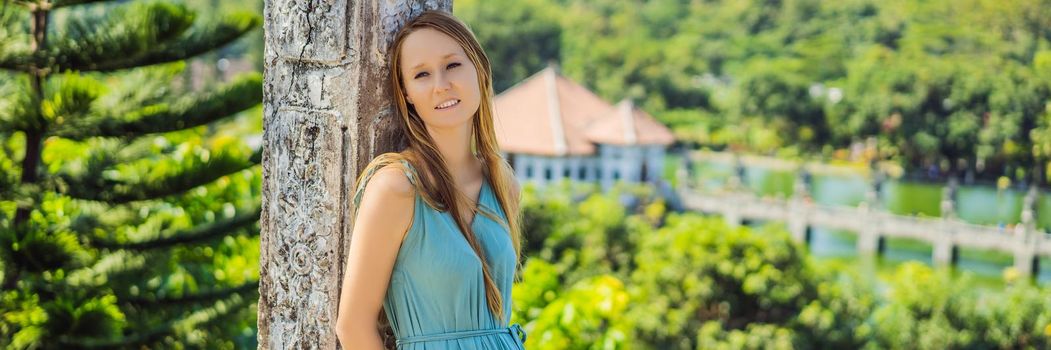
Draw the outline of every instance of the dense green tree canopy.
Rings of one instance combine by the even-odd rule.
[[[585,188],[562,185],[549,190],[524,189],[525,227],[534,243],[528,250],[521,281],[514,286],[513,322],[521,322],[528,333],[527,349],[855,349],[859,348],[904,349],[982,348],[987,349],[1041,349],[1051,345],[1051,290],[1016,280],[999,291],[976,292],[967,274],[954,278],[948,269],[936,270],[917,262],[902,263],[879,288],[856,270],[814,258],[778,225],[731,228],[720,219],[691,213],[666,213],[662,201],[643,189],[627,190],[622,187],[602,196]],[[631,192],[639,202],[627,207],[617,204]],[[551,213],[538,221],[539,213]]]
[[[688,1],[658,0],[649,1],[499,0],[480,3],[458,3],[456,9],[473,28],[479,34],[495,62],[493,70],[513,72],[497,74],[497,86],[509,86],[541,68],[544,61],[556,59],[565,73],[612,102],[628,97],[674,129],[680,141],[766,153],[778,152],[819,157],[873,137],[879,140],[879,159],[897,161],[911,171],[936,167],[943,173],[976,172],[979,177],[1016,176],[1049,166],[1047,138],[1041,136],[1051,96],[1051,79],[1038,73],[1051,48],[1051,0],[998,1],[978,0],[953,1],[865,0],[827,1],[808,0]]]
[[[0,261],[3,268],[0,308],[0,347],[21,349],[116,348],[216,348],[251,347],[254,341],[252,309],[258,285],[258,239],[259,195],[258,152],[238,138],[239,134],[214,132],[253,119],[237,115],[261,102],[261,75],[251,72],[199,89],[186,82],[187,60],[227,45],[258,27],[262,20],[252,12],[203,13],[182,2],[70,1],[43,2],[17,1],[0,4],[0,120]]]

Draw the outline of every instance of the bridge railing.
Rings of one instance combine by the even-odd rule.
[[[981,225],[967,222],[955,217],[927,217],[895,214],[871,207],[876,201],[875,189],[871,189],[866,194],[867,200],[856,206],[831,205],[816,203],[809,197],[805,177],[797,177],[794,194],[787,198],[783,196],[761,196],[741,189],[740,158],[729,158],[737,166],[728,188],[710,189],[697,188],[698,179],[683,167],[677,172],[679,187],[674,190],[684,208],[722,214],[733,226],[750,219],[785,221],[793,237],[806,241],[808,236],[807,229],[813,227],[853,231],[858,234],[858,249],[862,252],[879,252],[883,236],[917,239],[932,244],[933,261],[940,264],[955,263],[956,247],[970,247],[1000,251],[1015,255],[1015,268],[1020,274],[1031,275],[1038,266],[1038,256],[1051,257],[1051,232],[1036,229],[1033,224],[1033,207],[1025,206],[1023,220],[1028,222],[1010,227]],[[786,168],[792,168],[785,161],[775,160],[770,165]],[[942,203],[943,209],[954,207],[951,199]],[[796,168],[811,171],[815,165],[807,164]],[[1035,189],[1031,189],[1026,198],[1039,194]],[[682,159],[697,159],[691,156]]]

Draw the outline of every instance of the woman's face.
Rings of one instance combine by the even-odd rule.
[[[444,128],[455,127],[468,122],[479,108],[480,98],[480,91],[476,69],[460,45],[451,37],[439,31],[427,27],[410,33],[402,43],[400,65],[404,90],[408,103],[412,104],[428,128]]]

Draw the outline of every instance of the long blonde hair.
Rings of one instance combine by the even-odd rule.
[[[491,66],[489,60],[474,35],[463,22],[444,11],[434,10],[425,12],[405,25],[396,35],[389,50],[389,73],[395,105],[402,121],[399,125],[407,142],[407,153],[388,153],[378,156],[362,172],[357,183],[361,186],[365,174],[401,160],[406,160],[422,173],[430,176],[417,176],[416,188],[428,205],[438,210],[449,212],[468,243],[481,261],[487,302],[490,311],[499,321],[508,322],[502,318],[505,304],[492,276],[490,267],[472,230],[461,214],[461,208],[468,207],[470,200],[453,186],[454,182],[437,147],[416,110],[406,100],[401,71],[399,67],[402,44],[409,34],[423,28],[430,28],[446,34],[458,43],[476,68],[481,98],[479,108],[472,118],[472,144],[475,154],[484,164],[483,170],[506,218],[506,222],[498,218],[496,214],[474,208],[480,213],[505,226],[509,232],[515,252],[516,267],[520,266],[521,240],[521,221],[519,203],[512,198],[514,176],[510,166],[500,153],[493,123],[493,95]]]

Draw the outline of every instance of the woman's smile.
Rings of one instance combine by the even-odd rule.
[[[445,102],[434,108],[437,110],[445,110],[453,108],[459,105],[460,101],[459,99],[451,99]]]

